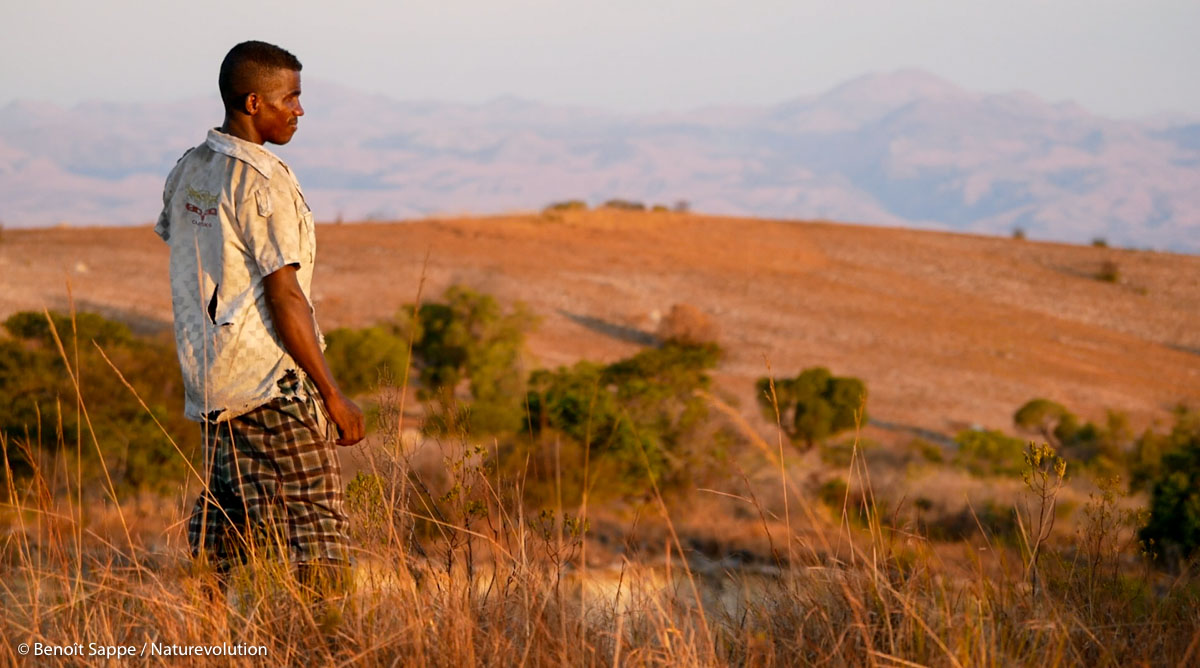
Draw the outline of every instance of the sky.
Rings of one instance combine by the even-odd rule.
[[[908,68],[924,69],[972,91],[991,92],[1028,91],[1050,101],[1074,100],[1095,113],[1122,119],[1169,113],[1200,117],[1200,45],[1200,3],[1195,0],[861,0],[818,2],[763,0],[434,0],[367,2],[361,0],[265,2],[217,0],[184,3],[120,0],[76,2],[0,2],[0,106],[19,98],[69,106],[82,101],[170,101],[215,94],[218,63],[230,46],[247,38],[281,44],[301,58],[306,76],[396,98],[480,102],[507,94],[543,102],[642,112],[689,109],[713,105],[765,105],[823,91],[862,74]]]

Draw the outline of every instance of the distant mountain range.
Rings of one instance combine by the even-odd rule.
[[[503,98],[479,105],[394,100],[317,81],[305,81],[306,116],[292,145],[276,148],[297,173],[319,220],[401,219],[437,214],[486,213],[536,209],[551,201],[576,198],[595,204],[614,197],[670,205],[685,199],[695,211],[778,218],[819,219],[1003,234],[1021,227],[1030,237],[1082,242],[1103,236],[1110,244],[1200,253],[1200,120],[1181,118],[1127,121],[1097,117],[1074,103],[1049,103],[1027,93],[983,94],[968,91],[923,71],[903,70],[857,78],[821,95],[802,97],[771,107],[734,107],[651,114],[628,114]],[[207,128],[220,123],[221,110],[216,97],[158,104],[84,103],[70,109],[20,100],[0,109],[0,222],[11,227],[105,223],[147,223],[158,214],[163,177],[185,149],[202,141]]]

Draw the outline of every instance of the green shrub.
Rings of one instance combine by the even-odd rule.
[[[855,426],[857,411],[863,407],[863,414],[858,418],[864,423],[868,420],[865,412],[866,386],[860,379],[851,377],[836,377],[823,367],[805,369],[794,379],[783,378],[773,379],[765,377],[759,379],[756,384],[758,402],[765,418],[772,423],[776,421],[776,404],[772,397],[771,386],[773,381],[778,407],[780,424],[793,445],[805,444],[806,450],[824,439]]]
[[[1035,398],[1022,405],[1014,415],[1014,422],[1018,427],[1039,433],[1045,440],[1057,447],[1061,447],[1062,437],[1058,429],[1071,430],[1077,421],[1074,415],[1059,403],[1043,398]]]
[[[1003,476],[1017,476],[1021,474],[1024,463],[1025,442],[995,430],[965,430],[954,438],[959,447],[954,460],[957,465],[965,467],[971,474],[978,476],[998,475]]]
[[[422,304],[414,322],[411,307],[401,310],[394,330],[404,341],[413,333],[413,356],[421,387],[420,395],[430,406],[435,415],[454,411],[458,403],[456,393],[461,384],[466,384],[471,399],[466,408],[466,428],[476,435],[510,433],[520,429],[524,421],[525,378],[521,364],[526,333],[536,324],[536,317],[520,301],[506,313],[493,297],[461,286],[451,286],[444,295],[444,301]],[[435,421],[431,424],[436,430],[439,422]]]
[[[325,335],[326,343],[325,357],[342,390],[350,394],[356,394],[368,391],[377,386],[381,377],[401,378],[409,364],[408,341],[384,326],[375,326],[361,329],[338,328]]]
[[[1169,563],[1192,557],[1200,546],[1200,414],[1180,409],[1172,433],[1161,443],[1165,448],[1160,463],[1146,476],[1151,495],[1149,520],[1139,532],[1139,537],[1144,541],[1152,541],[1166,556]]]
[[[1107,477],[1116,474],[1125,458],[1124,448],[1133,440],[1125,413],[1108,411],[1103,425],[1082,421],[1059,403],[1039,397],[1024,404],[1014,415],[1014,422],[1018,427],[1038,434],[1064,456],[1084,469],[1102,477]]]
[[[1190,409],[1182,404],[1173,409],[1174,425],[1170,432],[1160,433],[1148,428],[1136,441],[1128,459],[1131,491],[1147,490],[1163,473],[1163,458],[1167,453],[1179,451],[1186,447],[1193,434],[1200,433],[1200,411]]]
[[[603,493],[621,496],[648,492],[650,473],[661,488],[676,488],[685,484],[703,462],[712,460],[711,453],[688,451],[691,438],[708,415],[707,404],[694,391],[708,388],[711,381],[706,372],[717,364],[721,351],[715,344],[694,346],[669,344],[605,366],[583,361],[570,368],[535,371],[530,378],[527,399],[531,444],[543,459],[533,462],[535,477],[555,473],[547,456],[547,443],[557,438],[558,467],[569,496],[575,496],[586,482],[581,477],[585,459],[593,480],[603,480]]]
[[[86,417],[78,407],[75,388],[44,313],[20,312],[9,317],[3,324],[12,338],[0,340],[0,431],[4,434],[5,452],[16,476],[28,475],[36,464],[52,462],[65,447],[73,454],[78,443],[84,480],[94,482],[105,480],[105,468],[118,492],[173,488],[183,481],[188,466],[155,423],[160,421],[185,454],[198,460],[201,429],[183,417],[183,387],[173,340],[169,336],[135,337],[127,326],[93,313],[77,313],[75,320],[78,339],[73,336],[70,316],[57,313],[49,314],[73,369],[77,369]],[[107,364],[92,341],[99,345],[150,408],[148,413]],[[20,444],[26,444],[35,461],[30,461]],[[93,432],[99,453],[92,441]]]
[[[91,347],[89,342],[93,341],[102,346],[117,343],[130,343],[134,338],[127,325],[107,319],[95,313],[85,312],[76,313],[73,326],[71,316],[55,312],[50,312],[50,318],[59,337],[66,346],[74,331],[81,346]],[[4,327],[14,338],[33,341],[52,349],[56,346],[49,322],[44,313],[34,312],[17,312],[4,321]]]
[[[930,463],[937,464],[945,463],[945,454],[942,447],[936,444],[921,438],[916,438],[909,443],[909,449],[923,461]]]

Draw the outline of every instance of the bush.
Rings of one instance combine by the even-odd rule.
[[[703,345],[716,342],[718,337],[718,328],[710,316],[689,304],[675,304],[659,324],[657,335],[660,340],[686,345]]]
[[[1161,461],[1147,477],[1151,495],[1149,521],[1138,533],[1142,541],[1153,542],[1172,563],[1191,557],[1200,547],[1200,414],[1180,409],[1172,433],[1159,444],[1165,448]]]
[[[1158,479],[1163,475],[1163,458],[1167,453],[1180,451],[1185,448],[1193,434],[1200,433],[1200,411],[1192,410],[1182,404],[1174,408],[1174,425],[1171,431],[1164,433],[1159,433],[1147,428],[1136,441],[1129,457],[1130,483],[1131,491],[1147,490]]]
[[[937,464],[945,463],[945,456],[942,447],[921,438],[917,438],[908,443],[908,449],[923,461],[928,463]]]
[[[375,326],[362,329],[338,328],[327,333],[325,356],[330,368],[343,391],[349,394],[363,393],[377,386],[382,377],[401,378],[409,364],[408,341],[386,326]]]
[[[698,459],[711,460],[711,452],[689,452],[686,447],[708,414],[707,405],[694,391],[708,388],[711,381],[706,372],[717,364],[721,353],[716,345],[693,346],[669,344],[605,366],[585,361],[568,368],[535,371],[530,377],[527,404],[534,452],[542,461],[534,461],[533,476],[545,479],[554,472],[546,451],[547,440],[565,437],[568,445],[560,447],[558,466],[567,498],[576,498],[586,481],[581,478],[585,460],[591,471],[590,479],[604,481],[603,493],[618,495],[645,493],[649,490],[647,474],[652,475],[660,488],[676,488],[685,484],[697,471]]]
[[[862,408],[861,422],[866,423],[865,403],[867,394],[865,383],[859,378],[834,376],[822,366],[804,370],[795,379],[761,377],[756,384],[758,402],[765,418],[772,423],[776,421],[776,406],[772,397],[771,386],[773,382],[778,406],[778,416],[781,426],[793,445],[803,444],[809,450],[816,442],[856,426],[856,412]]]
[[[127,325],[107,319],[95,313],[85,312],[77,313],[73,324],[70,316],[55,312],[50,312],[50,318],[53,322],[54,329],[65,346],[74,331],[81,345],[93,341],[102,346],[118,343],[130,343],[133,339],[133,335]],[[53,349],[56,345],[51,329],[51,324],[43,313],[31,312],[17,312],[4,321],[4,328],[15,338],[33,341]]]
[[[1105,425],[1079,421],[1078,417],[1057,402],[1038,397],[1024,404],[1014,415],[1014,422],[1018,427],[1038,434],[1070,460],[1101,476],[1110,476],[1116,473],[1119,466],[1126,458],[1122,450],[1132,439],[1126,414],[1115,411],[1107,411]]]
[[[1044,439],[1057,447],[1061,447],[1062,438],[1059,429],[1071,430],[1078,419],[1059,403],[1043,398],[1035,398],[1022,405],[1014,415],[1014,424],[1020,428],[1040,434]]]
[[[585,201],[577,199],[573,199],[558,202],[554,202],[543,208],[543,213],[548,213],[574,211],[585,211],[589,208]]]
[[[459,286],[451,286],[444,295],[444,302],[422,304],[414,322],[411,307],[402,310],[394,330],[405,341],[413,333],[413,355],[422,387],[419,396],[434,406],[433,414],[443,414],[457,406],[456,390],[465,382],[471,399],[466,411],[466,427],[476,434],[496,434],[517,432],[524,422],[525,379],[521,363],[526,333],[536,324],[536,317],[520,301],[506,313],[493,297]],[[440,424],[435,421],[430,425],[436,430]]]
[[[12,339],[0,340],[0,430],[5,440],[5,452],[16,476],[30,475],[35,467],[52,462],[65,446],[73,452],[79,443],[83,479],[94,482],[105,479],[105,468],[118,493],[143,489],[162,490],[179,485],[188,467],[154,421],[161,422],[184,453],[197,454],[201,430],[183,416],[183,387],[173,340],[166,336],[155,338],[135,337],[127,326],[93,313],[78,313],[74,319],[78,338],[74,338],[70,316],[58,313],[49,314],[73,368],[78,370],[80,388],[88,420],[77,407],[76,389],[44,313],[18,312],[3,322]],[[102,358],[93,341],[100,346],[150,408],[148,413]],[[93,433],[101,454],[92,443]]]
[[[956,435],[955,440],[959,447],[954,460],[956,464],[963,466],[972,474],[978,476],[998,475],[1003,476],[1017,476],[1021,474],[1024,463],[1025,442],[995,430],[966,430]]]
[[[602,204],[603,208],[630,211],[645,211],[646,207],[644,203],[640,202],[621,199],[611,199]]]

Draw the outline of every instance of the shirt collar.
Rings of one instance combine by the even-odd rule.
[[[258,171],[265,177],[270,178],[276,164],[282,162],[277,156],[263,146],[221,132],[216,127],[208,131],[206,143],[212,150],[247,163]]]

